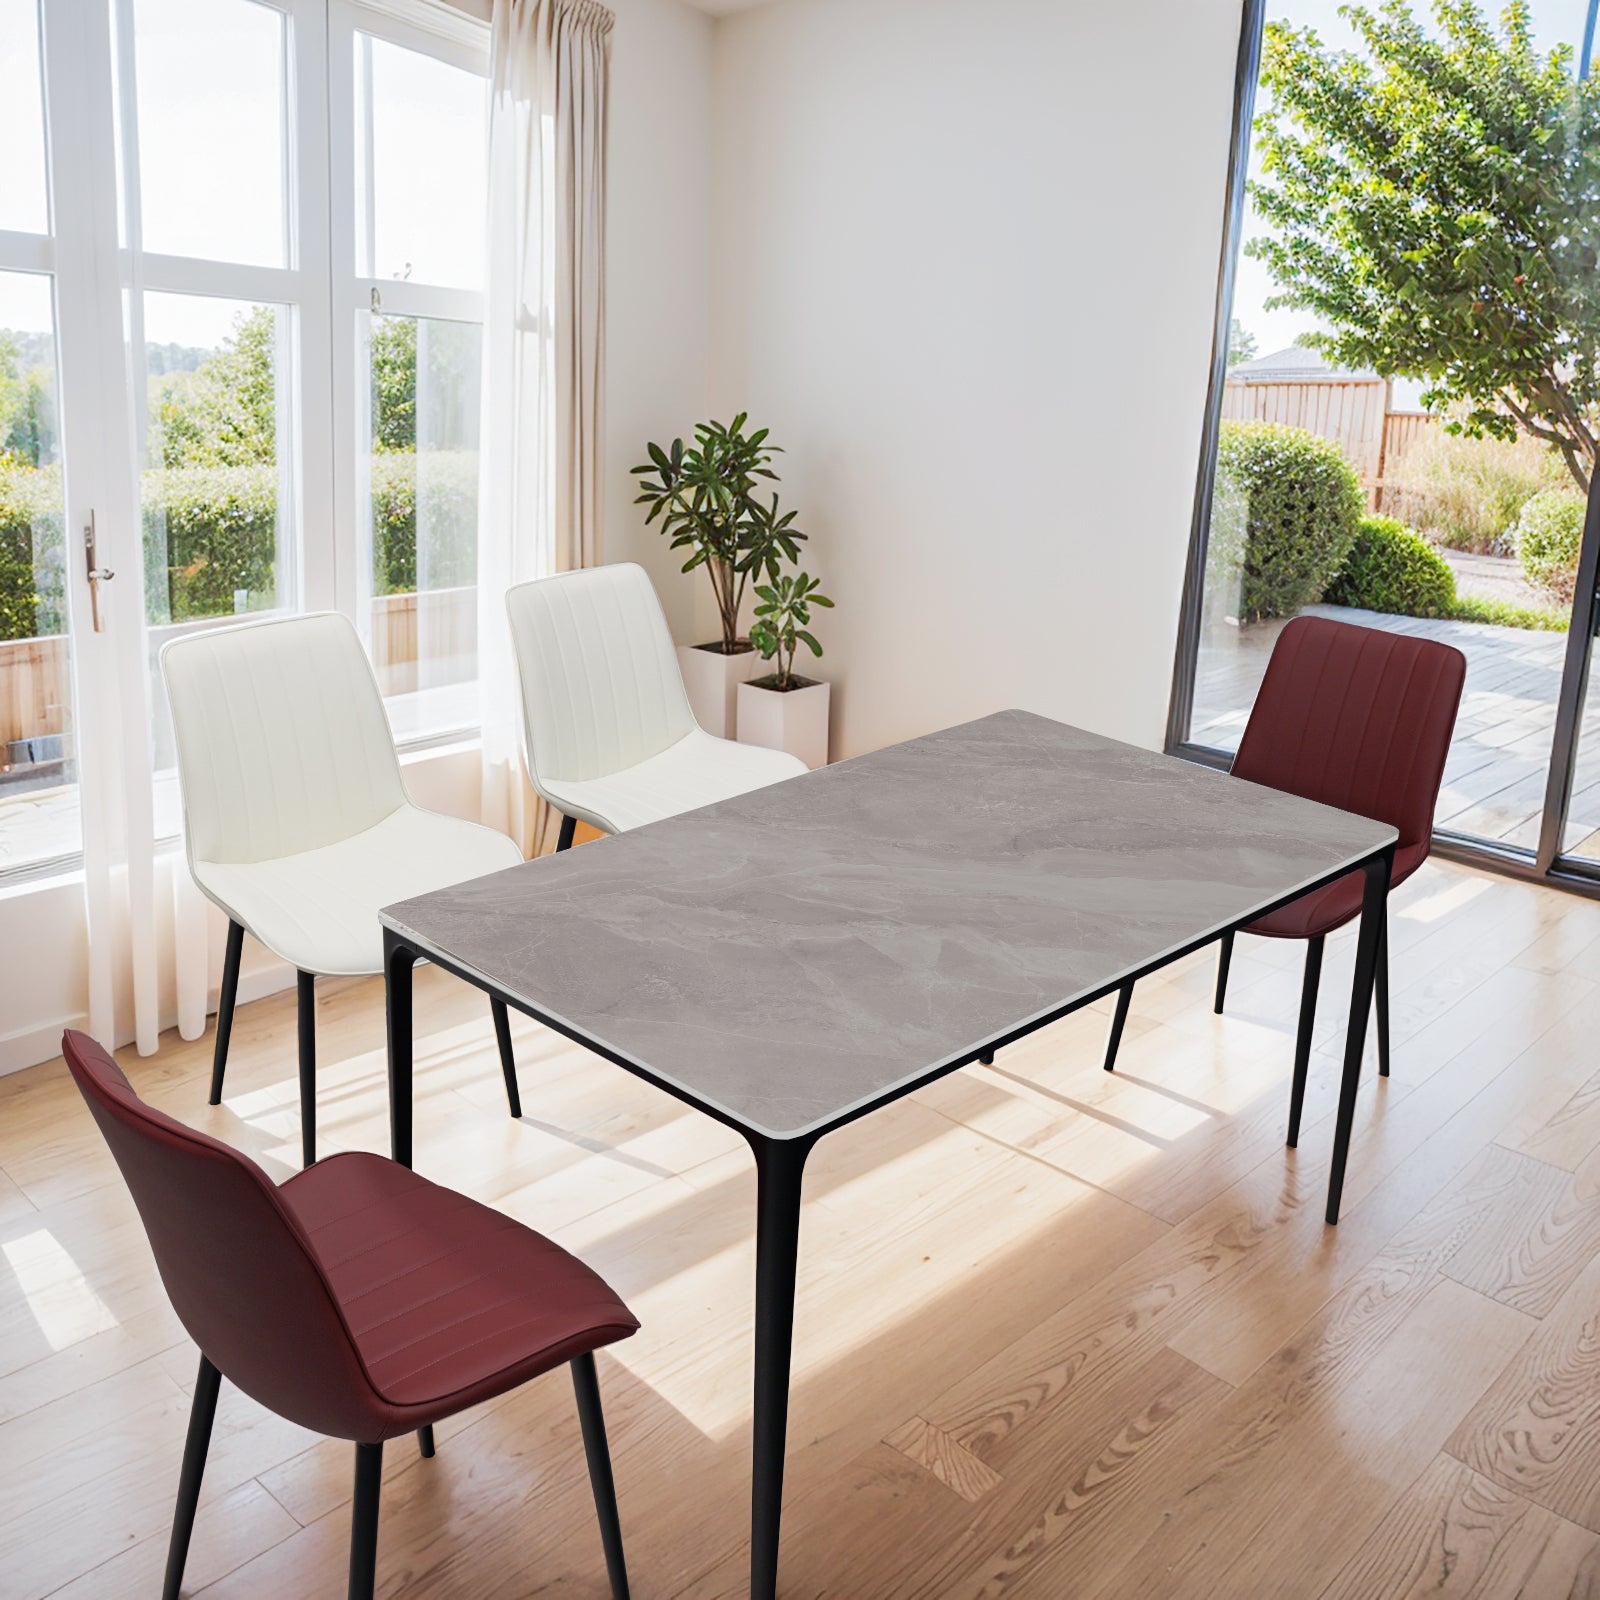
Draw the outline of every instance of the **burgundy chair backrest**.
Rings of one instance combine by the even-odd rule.
[[[252,1161],[225,1144],[195,1131],[141,1102],[115,1061],[89,1036],[70,1030],[62,1038],[66,1061],[133,1195],[173,1308],[206,1357],[239,1388],[287,1419],[334,1437],[361,1439],[369,1433],[375,1397],[343,1319],[312,1250],[266,1174]]]
[[[1298,617],[1288,623],[1278,638],[1231,771],[1236,776],[1391,824],[1400,833],[1399,848],[1427,847],[1467,667],[1462,652],[1439,642],[1320,618]]]

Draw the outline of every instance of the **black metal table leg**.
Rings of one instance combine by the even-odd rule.
[[[754,1394],[752,1468],[751,1600],[773,1600],[776,1595],[803,1171],[813,1140],[761,1140],[751,1139],[758,1169],[758,1191]]]
[[[557,847],[557,853],[572,848],[575,839],[576,817],[569,815],[563,815],[560,824]]]
[[[1364,887],[1344,1063],[1331,1164],[1325,1218],[1330,1225],[1337,1223],[1357,1097],[1368,1015],[1372,1005],[1394,850],[1391,845],[1378,857],[1363,865]]]
[[[388,929],[384,932],[391,1146],[392,1159],[409,1168],[413,1163],[412,1146],[413,1103],[413,971],[417,954]]]
[[[1129,1010],[1134,986],[1132,982],[1127,982],[1118,989],[1113,1016],[1108,1034],[1103,1061],[1103,1070],[1109,1072],[1113,1071]]]

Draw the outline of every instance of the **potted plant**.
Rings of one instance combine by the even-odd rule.
[[[786,750],[814,769],[828,763],[830,684],[796,674],[793,662],[799,645],[805,645],[816,659],[822,657],[822,647],[810,631],[811,607],[833,608],[833,601],[819,592],[819,584],[804,571],[755,586],[757,601],[750,639],[763,661],[774,664],[772,673],[738,685],[738,736],[741,741]]]
[[[769,443],[769,429],[746,433],[747,414],[741,413],[727,427],[713,420],[696,426],[692,444],[677,438],[669,448],[647,444],[650,460],[632,470],[641,479],[636,503],[650,506],[645,525],[659,522],[673,549],[688,551],[682,571],[704,568],[710,581],[720,621],[720,639],[679,649],[679,657],[692,708],[702,727],[721,737],[734,737],[737,684],[760,671],[761,662],[748,639],[740,637],[740,613],[751,580],[762,575],[775,583],[783,561],[795,563],[806,536],[794,526],[796,512],[782,512],[776,491],[764,496],[764,481],[779,481],[770,464],[779,448]]]

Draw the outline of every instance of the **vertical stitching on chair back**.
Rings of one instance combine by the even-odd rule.
[[[229,1379],[274,1411],[317,1431],[348,1438],[374,1437],[380,1402],[314,1249],[260,1167],[236,1149],[185,1126],[140,1100],[113,1059],[88,1036],[69,1030],[62,1039],[67,1065],[124,1176],[136,1205],[173,1308],[201,1349]]]
[[[658,754],[695,728],[665,619],[646,573],[634,564],[621,564],[569,573],[518,586],[508,592],[507,605],[523,703],[524,753],[533,781],[582,781],[622,771]]]
[[[1236,776],[1390,823],[1399,830],[1401,848],[1427,845],[1465,676],[1462,653],[1442,643],[1319,618],[1299,617],[1285,626],[1276,644],[1232,768]]]
[[[218,630],[169,642],[160,657],[171,708],[189,849],[195,861],[254,862],[313,850],[373,827],[405,802],[405,792],[379,689],[352,625],[338,614],[318,614]]]

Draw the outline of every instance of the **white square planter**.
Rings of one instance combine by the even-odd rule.
[[[801,686],[782,693],[744,681],[737,688],[739,742],[783,750],[798,757],[812,770],[828,764],[829,744],[830,683],[797,678]]]
[[[724,655],[718,647],[680,646],[676,650],[692,713],[702,728],[717,737],[733,739],[736,733],[737,719],[736,691],[740,683],[762,675],[770,669],[757,651],[747,645],[742,651],[732,655]]]

